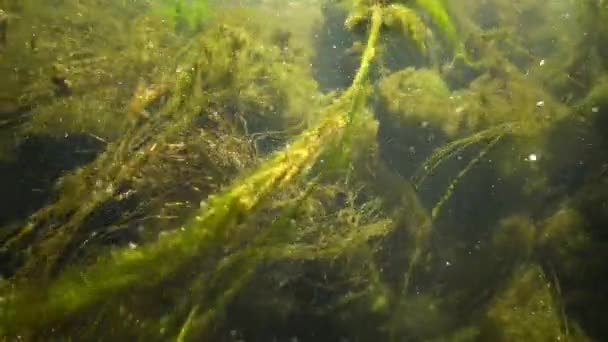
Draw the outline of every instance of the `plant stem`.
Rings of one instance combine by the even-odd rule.
[[[305,131],[285,149],[277,153],[251,174],[236,181],[224,191],[210,198],[207,205],[202,206],[198,215],[182,227],[183,231],[161,239],[157,242],[134,249],[121,250],[102,258],[95,264],[84,270],[69,270],[60,275],[42,294],[39,288],[20,289],[13,293],[0,312],[1,322],[7,326],[0,327],[0,332],[33,325],[43,325],[76,312],[139,284],[152,285],[164,280],[191,259],[211,250],[235,234],[238,218],[245,217],[259,206],[272,192],[285,186],[315,162],[317,158],[325,149],[340,140],[346,127],[364,100],[365,91],[364,83],[368,77],[370,66],[375,56],[375,48],[378,41],[382,19],[382,7],[374,4],[368,40],[358,71],[351,85],[336,102],[328,107],[318,124]]]

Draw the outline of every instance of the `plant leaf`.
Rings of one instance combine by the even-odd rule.
[[[446,4],[445,4],[444,0],[415,0],[416,5],[422,10],[428,14],[437,26],[447,38],[450,43],[454,46],[456,46],[458,41],[458,36],[454,25],[448,13]]]
[[[386,26],[400,29],[405,37],[414,41],[422,52],[426,52],[425,41],[427,33],[427,26],[414,10],[403,5],[397,4],[392,4],[385,10],[384,23]]]

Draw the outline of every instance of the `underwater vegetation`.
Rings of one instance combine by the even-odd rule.
[[[150,2],[150,12],[173,26],[177,32],[189,33],[193,33],[201,30],[203,26],[209,19],[211,12],[207,1],[183,0],[172,0],[168,1],[162,1]]]
[[[463,1],[458,5],[442,0],[209,1],[177,0],[120,1],[68,0],[45,2],[0,0],[0,153],[0,172],[6,199],[0,221],[0,334],[3,340],[288,341],[593,341],[607,338],[608,299],[601,289],[608,281],[605,226],[608,222],[607,96],[605,54],[607,7],[602,0],[547,5],[530,0]],[[565,21],[556,26],[551,17]],[[26,199],[12,201],[8,194]]]

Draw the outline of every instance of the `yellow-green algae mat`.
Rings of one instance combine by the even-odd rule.
[[[325,110],[317,124],[304,132],[284,150],[277,153],[251,174],[238,180],[224,191],[210,198],[197,216],[188,222],[179,233],[161,237],[157,242],[135,249],[120,250],[100,259],[97,263],[84,270],[76,269],[65,271],[45,289],[40,289],[38,284],[16,289],[3,302],[1,312],[2,334],[9,334],[23,326],[34,327],[39,324],[59,319],[140,283],[151,284],[157,283],[169,276],[182,265],[226,234],[229,234],[237,219],[250,212],[274,190],[289,182],[313,164],[326,147],[339,143],[345,129],[364,104],[366,95],[365,84],[378,40],[382,18],[382,8],[376,4],[372,9],[369,36],[359,69],[352,84],[343,95]]]

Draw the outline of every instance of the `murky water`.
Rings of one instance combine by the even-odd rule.
[[[598,341],[608,338],[607,264],[608,184],[608,5],[602,0],[569,1],[445,0],[242,0],[224,1],[202,0],[0,0],[0,336],[7,341]]]

